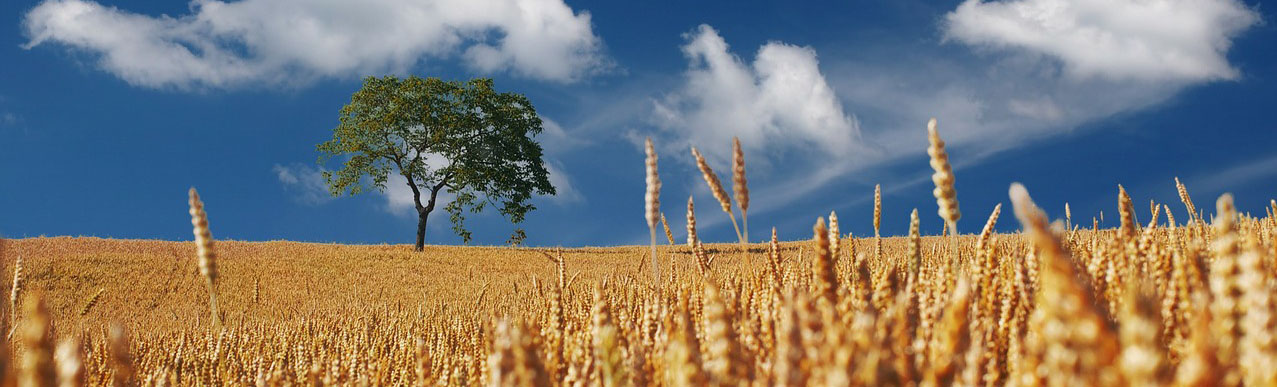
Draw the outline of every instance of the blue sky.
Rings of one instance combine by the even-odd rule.
[[[1078,224],[1101,211],[1115,225],[1117,183],[1127,187],[1146,221],[1148,200],[1169,204],[1181,222],[1185,217],[1171,178],[1181,177],[1200,208],[1211,209],[1218,194],[1233,191],[1242,210],[1260,214],[1277,190],[1277,126],[1268,116],[1277,101],[1277,37],[1272,10],[1256,2],[1231,0],[1110,1],[1106,0],[907,1],[732,2],[506,0],[368,1],[255,0],[178,2],[17,0],[0,3],[0,236],[72,235],[183,240],[190,237],[184,190],[195,185],[207,203],[214,235],[223,239],[411,243],[415,218],[402,185],[385,192],[338,198],[325,197],[318,171],[316,145],[330,137],[340,108],[368,75],[415,75],[457,79],[493,77],[498,89],[527,94],[547,124],[541,141],[560,196],[539,198],[525,225],[531,246],[644,243],[642,138],[652,136],[661,155],[662,207],[681,240],[686,197],[696,196],[701,238],[731,242],[734,233],[693,166],[688,145],[700,147],[720,174],[728,172],[731,136],[741,136],[749,168],[753,240],[775,225],[785,239],[809,238],[814,219],[836,209],[844,232],[870,236],[873,184],[884,185],[884,234],[906,233],[910,209],[919,208],[925,233],[939,233],[926,156],[925,122],[935,116],[955,163],[963,232],[976,232],[1012,181],[1022,181],[1052,216],[1061,217],[1067,201]],[[500,244],[512,228],[493,212],[469,217],[476,244]],[[427,243],[458,244],[443,213],[435,213]],[[1007,232],[1019,227],[1007,218],[999,226]]]

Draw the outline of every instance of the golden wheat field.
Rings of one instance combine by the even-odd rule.
[[[647,246],[556,250],[494,247],[430,247],[418,254],[408,246],[360,246],[282,242],[208,242],[216,267],[201,265],[196,243],[85,238],[39,238],[4,241],[2,252],[10,304],[3,322],[10,334],[3,365],[5,383],[25,385],[436,385],[1240,385],[1277,384],[1277,344],[1274,340],[1275,219],[1238,216],[1228,195],[1219,199],[1212,223],[1195,216],[1158,220],[1158,213],[1174,214],[1169,206],[1154,205],[1154,219],[1142,227],[1133,223],[1133,204],[1121,194],[1122,228],[1094,230],[1048,224],[1021,186],[1012,189],[1012,203],[1025,231],[1014,235],[990,232],[1001,208],[994,210],[982,235],[889,237],[847,238],[820,220],[810,241],[748,246],[662,243],[658,250],[662,279],[654,285],[647,270]],[[217,322],[210,311],[210,285],[216,295]]]

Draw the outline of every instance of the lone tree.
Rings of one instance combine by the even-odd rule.
[[[374,189],[383,193],[393,172],[401,175],[412,192],[418,216],[415,247],[418,252],[423,249],[428,216],[434,210],[441,191],[453,194],[453,199],[444,208],[450,215],[453,230],[468,244],[473,236],[464,227],[464,212],[480,212],[487,206],[499,207],[499,212],[514,224],[520,223],[535,206],[529,203],[533,194],[555,195],[542,159],[543,149],[531,138],[542,131],[542,122],[527,98],[519,94],[495,92],[491,79],[483,78],[462,82],[412,76],[405,79],[387,76],[366,78],[362,87],[340,111],[340,123],[334,130],[333,138],[318,145],[321,164],[334,157],[341,156],[347,159],[340,170],[323,172],[331,195],[358,194]],[[526,235],[522,229],[516,228],[508,242],[519,244]]]

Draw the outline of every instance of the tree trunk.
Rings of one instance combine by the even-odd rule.
[[[428,212],[420,212],[416,235],[415,251],[423,251],[424,247],[424,240],[426,231]]]
[[[427,205],[421,205],[421,192],[412,181],[409,177],[409,184],[413,191],[414,195],[414,200],[416,203],[419,216],[416,236],[415,251],[420,252],[424,250],[424,243],[428,216],[435,208],[436,201],[439,190],[443,188],[446,181],[434,186],[431,190]]]

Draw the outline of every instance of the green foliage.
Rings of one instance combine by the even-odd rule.
[[[551,195],[555,193],[542,159],[543,149],[531,138],[542,131],[542,123],[528,99],[520,94],[495,92],[491,79],[483,78],[462,82],[412,76],[405,79],[388,76],[366,78],[363,86],[340,111],[340,124],[334,129],[333,138],[317,146],[321,164],[334,157],[345,157],[342,169],[323,173],[331,193],[335,196],[360,194],[369,190],[385,191],[391,172],[404,176],[413,192],[422,227],[428,214],[434,209],[438,193],[443,190],[456,196],[446,207],[455,232],[468,244],[472,235],[464,226],[464,212],[480,212],[488,206],[498,207],[500,213],[514,224],[522,222],[528,212],[536,208],[529,201],[534,194]]]
[[[512,234],[507,240],[506,243],[512,247],[516,247],[521,246],[526,239],[526,234],[524,230],[520,228],[516,228]]]

